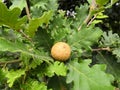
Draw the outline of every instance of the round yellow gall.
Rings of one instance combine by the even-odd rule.
[[[69,45],[67,43],[63,42],[58,42],[54,44],[51,49],[51,54],[54,59],[60,61],[65,61],[69,59],[71,53],[71,49]]]

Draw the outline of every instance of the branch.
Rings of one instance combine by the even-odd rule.
[[[0,66],[1,64],[5,64],[14,63],[21,62],[23,60],[12,60],[10,61],[0,62]]]
[[[87,27],[92,23],[97,16],[97,14],[95,14],[93,18],[88,22]]]
[[[26,7],[25,8],[28,19],[31,20],[30,13],[28,5],[27,0],[26,1]]]
[[[28,36],[21,30],[18,31],[27,39],[32,42],[33,42],[31,38],[28,37],[30,36]]]
[[[92,51],[110,51],[112,50],[108,47],[104,48],[102,48],[92,49]]]
[[[82,26],[81,24],[78,28],[78,31],[80,31],[83,25],[88,23],[91,18],[91,13],[88,14],[88,15],[82,24]]]
[[[88,24],[87,26],[89,26],[96,17],[96,15],[94,15],[92,13],[93,10],[95,10],[97,8],[97,5],[95,0],[92,0],[92,2],[90,6],[89,14],[88,15],[82,24],[82,25],[79,26],[78,29],[79,32],[80,30],[84,24]],[[94,18],[91,17],[95,16]],[[89,22],[89,21],[91,21]],[[92,18],[92,19],[91,18]],[[91,20],[90,20],[91,19]]]

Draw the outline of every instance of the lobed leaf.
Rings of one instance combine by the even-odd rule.
[[[91,67],[89,67],[89,66],[91,62],[91,60],[82,60],[82,62],[81,60],[79,64],[77,61],[72,62],[68,65],[69,71],[67,78],[67,83],[72,83],[72,81],[74,85],[73,86],[71,90],[81,90],[79,89],[84,90],[112,90],[116,89],[111,85],[111,83],[114,79],[113,76],[105,73],[105,69],[106,69],[105,65],[97,65],[97,64]]]
[[[79,31],[73,32],[70,36],[69,38],[68,36],[68,43],[73,47],[77,48],[78,49],[83,48],[87,48],[85,49],[90,48],[90,46],[91,46],[95,43],[97,43],[99,39],[102,34],[102,31],[98,28],[93,27],[95,28],[92,27],[94,26],[92,26],[88,27],[89,28],[84,27]]]
[[[54,19],[52,20],[50,25],[49,26],[49,30],[48,31],[50,35],[51,33],[51,38],[54,39],[54,42],[63,41],[65,40],[69,33],[71,29],[70,27],[70,23],[68,21],[67,23],[67,18],[65,16],[65,12],[61,10],[57,12],[59,13],[55,16],[54,15]]]
[[[55,74],[58,76],[66,76],[67,72],[67,68],[64,63],[62,63],[57,61],[55,62],[54,63],[49,65],[46,70],[45,74],[49,76],[50,77],[51,77]]]
[[[35,38],[34,36],[35,47],[40,49],[38,50],[42,52],[46,52],[50,51],[53,44],[53,40],[50,35],[51,34],[47,32],[48,30],[40,28],[36,33]]]
[[[26,5],[26,1],[24,0],[12,0],[12,6],[11,4],[10,9],[12,9],[16,7],[20,8],[21,12],[23,9],[23,7],[24,9]]]
[[[53,90],[69,90],[64,77],[54,76],[50,78],[48,82],[48,86],[47,84],[48,88],[51,88]]]
[[[23,75],[25,74],[25,70],[20,69],[15,71],[14,70],[6,71],[5,70],[6,75],[4,75],[8,78],[7,82],[10,88],[11,87],[12,87],[15,81]]]
[[[100,42],[100,46],[103,46],[106,47],[104,46],[109,47],[115,47],[120,45],[120,38],[118,34],[114,33],[111,31],[107,32],[109,33],[104,32],[103,35],[103,36]]]
[[[5,25],[13,29],[17,30],[21,28],[22,24],[24,24],[26,22],[27,18],[26,17],[20,18],[19,17],[21,13],[21,10],[18,8],[14,8],[11,10],[7,9],[7,8],[1,1],[0,4],[0,26]]]
[[[48,25],[49,22],[53,14],[53,12],[51,11],[47,11],[49,12],[44,12],[44,13],[41,17],[30,20],[29,24],[25,32],[27,33],[25,34],[27,34],[31,37],[33,37],[35,33],[36,32],[38,27],[44,24]]]
[[[102,64],[106,64],[107,68],[106,69],[107,72],[112,74],[115,78],[115,79],[119,84],[120,82],[120,63],[118,63],[114,56],[110,55],[112,54],[105,53],[101,54],[103,53],[99,52],[96,57],[96,61],[97,59],[99,63]]]
[[[15,42],[11,42],[3,38],[0,38],[0,51],[5,51],[16,52],[20,52],[21,54],[21,60],[24,60],[22,61],[26,60],[25,63],[26,61],[26,66],[28,64],[27,59],[29,61],[31,57],[33,58],[33,62],[31,63],[30,68],[35,68],[36,66],[42,64],[40,63],[44,61],[49,63],[49,61],[53,61],[53,59],[52,58],[45,55],[40,55],[39,52],[38,52],[34,50],[30,51],[29,49],[31,48],[27,48],[27,46],[21,42],[17,41]]]
[[[114,56],[115,55],[117,59],[117,62],[120,62],[120,46],[119,48],[115,48],[112,52]]]
[[[22,86],[23,89],[26,90],[48,90],[46,85],[44,84],[46,83],[41,82],[43,83],[41,83],[36,80],[32,79],[28,79],[26,83],[23,85]]]
[[[30,1],[31,5],[31,11],[32,15],[31,13],[32,17],[40,17],[43,13],[43,12],[51,10],[54,12],[58,10],[58,5],[57,0],[43,0],[35,1],[37,0],[34,0]]]
[[[3,38],[0,38],[0,51],[5,51],[18,52],[27,52],[28,51],[26,46],[22,43],[18,41],[14,42],[13,43]]]
[[[103,0],[105,1],[101,0],[95,0],[97,4],[97,5],[101,6],[105,5],[110,1],[108,0]]]
[[[107,32],[109,33],[104,32],[103,35],[103,36],[100,42],[100,47],[110,47],[111,49],[112,54],[115,55],[118,60],[119,63],[120,61],[120,52],[119,54],[120,50],[120,38],[118,34],[116,33],[112,33],[112,31]]]
[[[87,4],[83,5],[79,6],[81,7],[76,7],[75,10],[76,12],[74,16],[76,17],[73,19],[74,18],[70,19],[72,18],[67,18],[71,21],[67,21],[72,25],[69,26],[72,26],[76,31],[78,29],[80,25],[82,25],[87,16],[88,12],[88,10],[89,6]]]

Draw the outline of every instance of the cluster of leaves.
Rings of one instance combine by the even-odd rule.
[[[99,40],[102,34],[103,38],[100,43],[100,47],[104,47],[108,46],[110,47],[114,46],[112,53],[117,57],[119,62],[119,52],[118,48],[120,43],[119,36],[110,32],[108,35],[103,33],[103,32],[100,28],[96,27],[94,23],[92,23],[88,27],[84,21],[86,19],[87,15],[91,14],[91,16],[96,13],[101,13],[101,8],[103,11],[103,7],[108,1],[102,2],[101,0],[97,0],[97,4],[101,7],[93,10],[89,12],[89,5],[84,5],[80,7],[76,7],[76,13],[77,13],[75,18],[70,18],[65,15],[65,11],[61,10],[58,10],[58,5],[57,0],[30,0],[30,14],[25,0],[11,0],[12,4],[8,10],[5,4],[0,1],[0,59],[0,89],[15,90],[80,90],[78,89],[85,90],[114,90],[115,86],[111,84],[114,80],[113,74],[115,77],[115,79],[119,78],[118,73],[108,72],[112,74],[106,73],[106,67],[109,72],[109,65],[107,68],[105,64],[99,64],[91,65],[92,61],[92,46],[99,43]],[[72,52],[70,59],[66,63],[56,61],[52,58],[50,54],[50,50],[53,44],[58,41],[62,41],[66,42],[71,46]],[[20,17],[21,11],[26,8],[27,15]],[[15,57],[9,58],[8,54],[11,54]],[[92,2],[89,0],[88,1],[92,6]],[[82,25],[79,31],[78,28]],[[119,72],[118,68],[116,71]],[[111,42],[111,40],[114,41],[115,42]],[[99,59],[103,59],[102,57]]]
[[[119,25],[120,26],[119,22],[120,20],[119,16],[120,16],[119,8],[120,10],[120,1],[118,0],[117,3],[114,4],[111,8],[107,9],[106,9],[104,13],[109,16],[108,18],[104,19],[103,20],[104,23],[99,24],[100,27],[104,30],[109,31],[109,29],[112,29],[112,31],[119,34],[120,35],[119,29],[120,29]]]
[[[109,31],[107,35],[106,31],[103,35],[103,38],[101,39],[100,46],[104,47],[102,46],[106,47],[110,47],[112,50],[112,54],[115,55],[117,56],[115,57],[119,60],[116,61],[120,62],[120,52],[119,54],[120,48],[120,39],[119,35],[115,33],[113,35],[112,31]]]
[[[101,38],[100,45],[98,46],[103,47],[107,47],[108,48],[108,52],[98,52],[97,57],[96,57],[99,62],[101,63],[105,63],[107,66],[107,72],[111,73],[115,76],[116,80],[117,83],[118,81],[118,87],[120,87],[119,84],[120,80],[119,75],[120,72],[119,71],[120,66],[119,68],[120,62],[120,52],[119,54],[120,50],[120,38],[117,33],[113,33],[112,31],[107,32],[109,33],[105,32],[103,33],[103,37]],[[102,58],[102,62],[101,60]]]

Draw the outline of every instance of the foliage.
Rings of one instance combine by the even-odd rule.
[[[101,0],[97,0],[97,5],[101,6],[93,9],[90,8],[94,4],[89,0],[88,0],[89,4],[85,4],[75,8],[76,14],[72,17],[66,16],[66,11],[58,9],[59,4],[58,4],[57,0],[30,0],[29,3],[24,0],[16,1],[18,0],[10,0],[12,4],[9,9],[3,2],[0,1],[0,61],[0,89],[13,90],[80,90],[78,89],[85,90],[115,90],[116,87],[120,87],[119,69],[120,55],[119,50],[120,52],[120,38],[118,34],[110,31],[106,33],[96,26],[96,24],[101,23],[103,18],[108,18],[108,16],[104,15],[103,11],[111,5],[117,1],[115,0],[111,0],[112,4],[106,0],[103,3]],[[58,41],[62,41],[67,43],[70,45],[72,53],[70,58],[66,62],[62,62],[56,61],[52,58],[50,52],[52,45]],[[106,47],[110,49],[106,51],[99,51]],[[26,9],[26,15],[23,14],[24,8]],[[94,58],[91,57],[95,57],[98,62],[94,62]],[[93,16],[98,15],[94,21]],[[97,54],[93,55],[93,54],[97,49]],[[115,85],[114,81],[117,81],[117,85]],[[30,5],[28,8],[28,3]],[[108,54],[103,54],[106,52]],[[111,56],[112,58],[108,57]]]
[[[69,69],[70,69],[68,74],[67,77],[68,77],[67,80],[68,83],[73,82],[74,84],[74,85],[71,90],[80,90],[78,89],[85,90],[102,90],[100,89],[107,90],[114,90],[114,87],[112,86],[110,82],[113,81],[113,77],[107,74],[106,75],[104,71],[105,69],[105,65],[95,65],[90,68],[89,65],[91,62],[91,60],[82,60],[78,62],[77,61],[71,62],[69,65]]]
[[[24,9],[26,5],[26,1],[24,0],[20,1],[16,0],[12,0],[12,6],[11,4],[10,9],[12,9],[16,7],[19,7],[19,9],[23,10],[23,7]]]
[[[114,33],[113,35],[112,31],[109,31],[108,34],[106,33],[103,34],[103,38],[101,39],[100,46],[109,47],[113,48],[112,49],[112,54],[116,55],[116,57],[118,60],[119,63],[120,61],[120,52],[119,54],[120,48],[120,36],[119,38],[118,34]]]
[[[79,32],[73,32],[68,39],[68,43],[73,47],[76,47],[78,49],[83,48],[87,48],[85,49],[90,48],[90,46],[92,46],[96,41],[97,43],[98,38],[102,35],[102,31],[98,28],[95,28],[91,26],[91,27],[81,29]],[[86,36],[88,37],[85,37]]]
[[[110,54],[106,53],[102,54],[103,53],[99,52],[96,57],[98,61],[98,62],[103,64],[104,62],[107,66],[107,70],[106,71],[114,75],[114,76],[116,80],[116,82],[120,82],[120,73],[119,69],[120,67],[120,63],[117,63],[117,62],[114,56],[113,56],[109,53]],[[120,86],[119,85],[119,87],[120,87]]]
[[[22,89],[29,90],[47,90],[47,86],[46,88],[45,83],[40,83],[36,80],[28,79],[26,84],[21,86],[24,88]]]
[[[38,27],[42,25],[42,24],[46,24],[46,27],[48,25],[49,21],[52,16],[52,11],[49,11],[45,13],[39,18],[34,19],[30,20],[29,24],[26,30],[26,34],[27,34],[32,37],[34,36],[34,34]]]
[[[7,75],[6,76],[8,79],[7,83],[9,84],[9,87],[12,87],[15,80],[25,74],[25,70],[22,70],[20,69],[16,71],[10,70],[12,71],[7,71],[3,72]],[[14,76],[14,77],[13,78],[13,76]]]
[[[0,2],[0,7],[1,11],[0,18],[0,25],[5,25],[12,28],[17,30],[20,29],[22,24],[25,23],[26,19],[25,15],[24,17],[19,19],[20,14],[21,12],[19,8],[17,8],[17,7],[11,10],[7,9],[7,8],[4,4]],[[8,16],[9,16],[9,17],[8,18]]]

